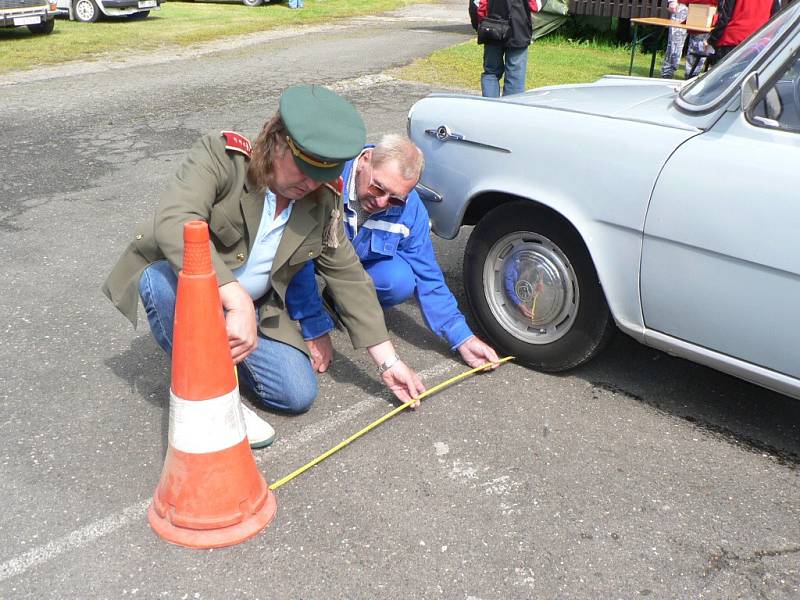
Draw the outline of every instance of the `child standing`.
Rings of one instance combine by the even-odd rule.
[[[671,79],[677,70],[688,33],[689,43],[686,56],[685,71],[685,78],[689,79],[701,73],[709,50],[706,45],[709,34],[701,32],[691,33],[685,29],[676,27],[669,27],[667,46],[662,65],[661,77]],[[689,4],[703,4],[716,6],[717,0],[669,0],[668,9],[671,14],[671,19],[677,23],[684,23],[687,17]]]

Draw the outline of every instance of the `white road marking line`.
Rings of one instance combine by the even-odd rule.
[[[283,453],[306,445],[313,440],[332,430],[336,429],[342,424],[352,421],[356,417],[380,404],[387,404],[387,398],[371,396],[366,399],[336,413],[323,421],[306,427],[290,438],[283,440],[279,438],[270,448],[269,452],[259,452],[255,453],[257,465],[273,459]],[[435,378],[453,369],[453,362],[445,361],[418,373],[421,379]]]
[[[124,508],[121,512],[108,516],[0,564],[0,582],[23,573],[31,568],[49,561],[66,551],[80,548],[116,531],[132,522],[141,518],[146,512],[151,500],[149,499]],[[262,463],[268,459],[271,461],[285,453],[305,445],[312,440],[336,428],[340,425],[373,408],[378,404],[387,402],[386,398],[372,396],[314,425],[304,428],[283,443],[276,442],[275,447],[267,452],[256,453],[256,463]],[[441,375],[452,369],[457,364],[452,361],[445,361],[418,373],[423,380]]]
[[[48,561],[68,550],[79,548],[88,544],[103,536],[113,532],[144,515],[150,503],[150,499],[127,507],[121,512],[106,517],[48,543],[24,553],[0,565],[0,582],[20,574],[33,567]]]

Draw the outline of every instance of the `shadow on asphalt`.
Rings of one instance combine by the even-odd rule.
[[[143,335],[134,339],[127,350],[113,357],[106,359],[105,363],[116,376],[128,384],[131,394],[140,396],[155,407],[162,408],[161,427],[162,454],[166,454],[168,447],[170,375],[170,366],[168,358],[149,335]]]
[[[800,401],[779,394],[703,366],[645,347],[626,335],[618,333],[608,348],[587,364],[567,374],[586,380],[598,391],[604,390],[627,397],[687,421],[731,443],[753,452],[770,454],[782,463],[796,468],[800,463]]]
[[[425,326],[414,318],[400,310],[391,309],[385,312],[386,325],[390,332],[390,337],[397,337],[412,345],[418,350],[435,353],[445,358],[451,358],[459,356],[449,352],[448,343],[440,339]],[[420,312],[419,320],[423,320]]]

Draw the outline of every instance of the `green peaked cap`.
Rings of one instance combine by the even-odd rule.
[[[366,129],[361,117],[355,108],[343,98],[327,88],[317,85],[302,85],[287,88],[280,97],[279,110],[289,135],[287,142],[296,164],[303,173],[316,181],[324,182],[333,180],[340,176],[346,162],[359,154],[366,143]]]

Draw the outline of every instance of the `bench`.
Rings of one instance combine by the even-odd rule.
[[[568,9],[570,15],[580,15],[610,17],[625,19],[647,17],[655,17],[670,18],[667,9],[667,0],[569,0]]]

